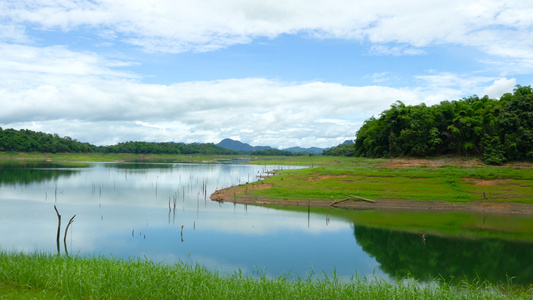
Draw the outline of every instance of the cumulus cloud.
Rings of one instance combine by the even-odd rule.
[[[504,78],[500,78],[502,79],[495,80],[491,86],[485,88],[482,93],[483,96],[486,95],[490,97],[488,98],[499,99],[503,94],[512,92],[514,88],[516,85],[516,79],[512,78],[510,79]]]
[[[418,49],[410,47],[398,46],[391,46],[393,47],[382,45],[375,45],[370,48],[369,53],[369,54],[374,55],[390,55],[394,56],[413,55],[421,55],[425,54],[425,51]]]
[[[41,86],[11,93],[5,88],[0,90],[0,98],[11,99],[0,113],[0,118],[4,124],[17,124],[33,129],[36,125],[40,129],[44,127],[59,133],[66,132],[59,124],[70,123],[67,134],[78,138],[86,135],[80,131],[97,131],[90,142],[105,143],[134,139],[139,140],[162,140],[192,142],[203,141],[216,142],[228,136],[238,136],[256,141],[272,142],[277,146],[292,146],[284,143],[298,143],[300,138],[308,144],[310,135],[324,146],[328,146],[348,137],[352,138],[358,125],[363,122],[364,118],[347,118],[348,115],[364,114],[366,119],[369,115],[378,113],[398,98],[414,101],[419,96],[416,91],[404,90],[378,86],[358,87],[322,82],[300,83],[286,83],[260,78],[248,78],[227,80],[179,83],[170,85],[160,85],[118,81],[105,81],[98,85],[86,86],[72,83],[64,86]],[[115,124],[113,130],[108,127],[111,123]]]
[[[209,51],[237,44],[247,43],[258,37],[275,37],[281,34],[302,34],[314,37],[365,40],[375,43],[396,43],[402,46],[372,46],[371,52],[390,55],[418,55],[425,52],[417,47],[450,43],[474,47],[493,55],[531,60],[533,53],[533,20],[530,16],[533,10],[526,1],[512,0],[503,2],[495,0],[473,1],[448,0],[428,1],[413,0],[403,1],[386,0],[376,1],[318,0],[311,3],[302,0],[250,1],[241,0],[215,1],[174,1],[168,0],[140,1],[115,0],[89,1],[20,1],[5,3],[1,5],[0,20],[13,27],[12,33],[25,38],[24,32],[17,29],[23,24],[29,23],[41,29],[56,29],[67,31],[85,27],[97,28],[109,38],[140,46],[146,50],[158,52]]]
[[[503,68],[512,65],[516,72],[533,69],[533,21],[530,7],[522,1],[430,1],[372,1],[318,0],[311,3],[301,0],[256,2],[244,0],[173,1],[169,0],[139,1],[120,0],[80,1],[31,1],[0,2],[0,126],[30,129],[61,134],[96,144],[110,144],[131,140],[201,142],[216,142],[229,136],[254,144],[266,144],[278,147],[303,146],[332,146],[354,137],[355,132],[366,119],[388,108],[396,99],[410,105],[424,102],[428,105],[480,92],[496,97],[513,86],[516,80],[494,76],[488,76],[432,71],[415,76],[420,87],[388,87],[383,84],[397,75],[387,70],[369,76],[376,86],[349,85],[320,80],[286,82],[269,78],[248,77],[219,80],[200,80],[161,84],[143,84],[141,76],[130,71],[137,62],[114,58],[90,51],[77,51],[63,45],[43,46],[36,32],[60,32],[98,36],[96,48],[110,44],[135,45],[148,52],[179,53],[189,51],[203,52],[251,42],[260,37],[274,38],[283,34],[296,35],[319,39],[349,39],[368,46],[368,55],[415,56],[427,55],[426,47],[450,44],[477,48],[491,57],[484,57],[486,64]]]

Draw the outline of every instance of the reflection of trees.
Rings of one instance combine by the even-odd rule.
[[[37,182],[54,181],[61,177],[69,177],[80,172],[79,170],[71,169],[72,166],[66,166],[62,164],[58,164],[47,162],[27,162],[21,163],[5,162],[0,164],[0,184],[23,184],[25,185]]]
[[[354,225],[354,233],[357,243],[362,246],[363,250],[372,256],[381,264],[380,268],[394,278],[401,279],[409,276],[422,281],[428,281],[440,276],[446,279],[462,280],[465,276],[471,279],[479,277],[494,283],[506,282],[508,277],[513,277],[513,282],[517,284],[528,284],[533,282],[533,251],[531,251],[533,244],[521,242],[495,239],[466,239],[425,235],[416,234]]]
[[[103,165],[105,168],[130,170],[137,171],[142,173],[147,172],[151,169],[172,169],[173,165],[169,163],[147,163],[130,162],[126,163],[119,163],[105,164]]]

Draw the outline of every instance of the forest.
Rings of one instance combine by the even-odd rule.
[[[302,156],[306,154],[307,153],[301,152],[292,152],[287,150],[271,149],[267,149],[263,150],[258,150],[249,152],[250,155],[255,156]]]
[[[23,129],[19,130],[11,129],[2,129],[0,126],[0,151],[17,152],[24,152],[63,153],[67,152],[72,153],[89,153],[98,151],[98,147],[88,143],[83,143],[69,137],[60,137],[56,134],[50,134]]]
[[[115,145],[107,146],[97,146],[87,143],[83,143],[69,137],[60,137],[56,134],[50,134],[28,130],[2,129],[0,126],[0,151],[15,152],[32,152],[55,153],[106,153],[167,154],[235,154],[238,152],[217,146],[211,143],[201,144],[189,144],[168,142],[164,143],[148,142],[126,142]]]
[[[476,95],[459,100],[449,101],[443,101],[439,104],[427,107],[424,103],[413,106],[407,106],[400,101],[395,102],[389,109],[382,112],[377,119],[372,117],[364,122],[363,126],[357,131],[354,148],[354,156],[367,157],[426,157],[449,154],[464,156],[480,156],[486,164],[500,165],[508,161],[516,161],[533,160],[533,89],[529,86],[523,86],[517,85],[512,93],[506,93],[498,100],[490,99],[486,96],[481,98]]]
[[[202,143],[204,144],[197,143],[189,144],[169,142],[130,142],[132,141],[110,146],[104,146],[99,149],[100,152],[109,153],[131,153],[142,154],[146,153],[157,154],[207,154],[228,155],[235,154],[238,152],[220,147],[211,143]]]

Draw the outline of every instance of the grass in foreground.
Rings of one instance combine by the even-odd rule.
[[[270,279],[263,276],[259,278],[248,277],[238,273],[225,277],[199,266],[190,266],[182,263],[171,266],[159,264],[144,260],[122,260],[102,258],[87,258],[56,256],[40,253],[28,254],[0,252],[0,299],[56,299],[61,298],[76,299],[81,298],[132,299],[527,299],[531,297],[533,290],[509,285],[497,286],[480,282],[451,285],[444,282],[428,285],[419,285],[414,282],[390,283],[383,280],[368,280],[364,278],[355,278],[349,281],[342,281],[337,278],[327,279],[316,279],[310,278],[291,281],[284,277]]]

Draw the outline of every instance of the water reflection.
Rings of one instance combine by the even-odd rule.
[[[57,252],[57,217],[54,204],[63,218],[61,236],[63,240],[61,254],[112,256],[118,258],[143,257],[170,264],[179,261],[197,263],[222,273],[232,273],[240,269],[244,274],[265,274],[270,277],[288,274],[292,277],[314,274],[331,276],[335,272],[339,277],[372,276],[401,279],[409,273],[421,280],[429,280],[439,275],[456,277],[478,275],[496,282],[506,279],[505,274],[516,276],[519,283],[533,283],[532,256],[527,250],[532,244],[492,239],[465,239],[425,235],[425,242],[420,235],[361,226],[363,219],[390,218],[390,215],[368,213],[351,220],[352,213],[342,215],[313,208],[300,211],[278,210],[210,201],[209,197],[215,190],[260,179],[268,171],[287,167],[231,164],[143,163],[98,163],[82,165],[24,164],[0,164],[0,249],[30,252],[37,251]],[[75,215],[76,219],[64,237],[64,231],[69,218]],[[454,218],[446,218],[446,224]],[[410,215],[401,220],[414,218]]]
[[[466,277],[472,279],[480,277],[494,283],[505,283],[512,277],[515,284],[531,284],[533,277],[533,243],[527,242],[510,241],[499,239],[470,239],[411,233],[361,226],[354,226],[354,235],[359,245],[380,263],[380,268],[392,277],[398,279],[413,277],[418,280],[431,281],[440,275],[447,280],[459,281]]]
[[[15,186],[4,185],[0,187],[0,248],[21,251],[41,251],[56,252],[57,215],[53,208],[55,204],[63,218],[61,234],[62,244],[60,250],[62,254],[97,255],[112,256],[117,258],[146,257],[159,262],[173,263],[179,261],[198,263],[222,273],[230,273],[240,270],[247,274],[265,273],[268,277],[289,274],[294,277],[315,273],[319,276],[335,272],[342,277],[349,277],[355,274],[372,275],[379,265],[354,242],[350,223],[340,218],[331,218],[327,224],[322,214],[279,211],[265,208],[214,202],[208,196],[217,189],[256,180],[268,171],[288,167],[276,166],[256,166],[233,164],[132,164],[96,163],[84,168],[69,168],[69,176],[58,176],[52,181],[34,181],[30,184]],[[23,167],[37,178],[52,170],[60,172],[66,169],[31,165]],[[64,231],[68,218],[77,215],[65,239]],[[14,168],[4,168],[3,174],[10,174]]]
[[[49,181],[57,181],[62,176],[72,176],[72,175],[80,172],[77,168],[86,166],[86,164],[71,164],[47,162],[26,162],[4,161],[0,163],[0,185],[28,185],[34,183]]]

